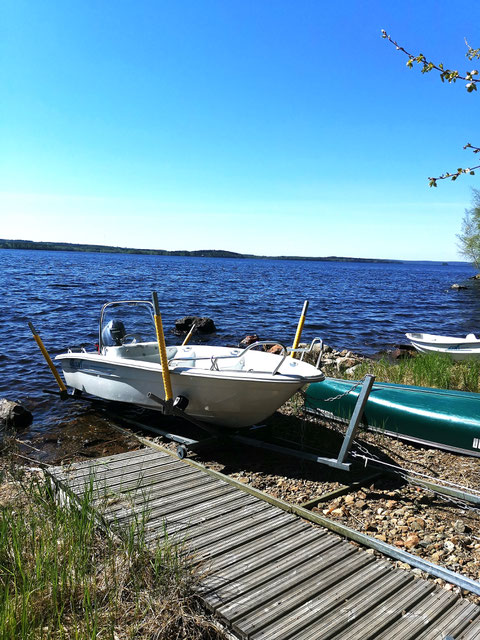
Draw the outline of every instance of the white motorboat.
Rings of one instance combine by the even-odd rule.
[[[297,391],[309,383],[324,380],[324,375],[318,368],[299,359],[289,357],[289,350],[283,346],[281,354],[269,353],[257,348],[278,343],[268,342],[257,342],[244,349],[202,345],[179,345],[166,348],[173,398],[181,397],[186,405],[185,413],[197,420],[230,428],[247,427],[262,421],[273,413]],[[67,386],[106,400],[118,401],[159,410],[163,407],[155,398],[165,399],[158,343],[154,341],[144,341],[139,334],[127,334],[122,321],[116,320],[105,321],[106,310],[122,305],[141,304],[153,308],[149,301],[124,301],[109,303],[103,306],[100,319],[98,352],[90,352],[83,349],[70,349],[55,358],[60,361]]]
[[[455,361],[461,361],[480,358],[480,339],[473,334],[468,334],[465,338],[418,333],[405,333],[406,337],[419,352],[426,353],[441,353],[449,355]]]

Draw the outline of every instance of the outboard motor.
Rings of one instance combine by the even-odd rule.
[[[123,322],[116,320],[110,320],[104,327],[102,331],[102,344],[105,346],[119,346],[122,344],[122,340],[126,334],[126,331]]]

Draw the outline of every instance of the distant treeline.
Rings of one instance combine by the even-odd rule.
[[[378,263],[401,263],[401,261],[394,260],[342,257],[333,256],[325,257],[281,256],[259,256],[251,254],[244,254],[223,250],[203,250],[189,251],[185,250],[171,251],[160,249],[139,249],[109,246],[55,242],[37,242],[25,240],[10,240],[0,239],[0,249],[46,250],[51,251],[67,251],[101,253],[115,253],[153,255],[198,257],[267,259],[288,260],[319,261],[357,262]]]

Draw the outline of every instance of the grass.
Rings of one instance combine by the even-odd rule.
[[[471,360],[463,362],[454,362],[445,354],[419,354],[413,357],[393,362],[383,359],[376,361],[366,361],[358,366],[351,378],[360,379],[368,373],[375,375],[377,381],[447,389],[455,389],[476,392],[480,392],[480,360]]]
[[[102,639],[121,640],[130,638],[163,640],[190,639],[217,639],[221,638],[195,596],[194,588],[199,579],[198,569],[194,569],[183,546],[172,542],[165,533],[153,549],[145,543],[145,518],[141,517],[128,528],[123,537],[114,536],[99,529],[93,511],[93,487],[88,488],[78,505],[68,504],[58,507],[49,487],[41,477],[3,469],[0,479],[0,639]]]

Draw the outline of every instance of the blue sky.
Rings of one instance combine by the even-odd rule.
[[[476,67],[465,58],[465,38],[474,47],[480,46],[480,5],[474,2],[418,1],[228,0],[45,1],[4,0],[0,9],[0,237],[168,249],[221,249],[266,255],[330,255],[408,259],[459,260],[456,237],[473,187],[480,188],[480,174],[429,188],[427,176],[475,163],[476,157],[461,147],[468,142],[480,146],[477,126],[480,95],[466,93],[463,82],[444,86],[436,75],[407,70],[405,56],[380,37],[382,27],[407,49],[463,71]]]

